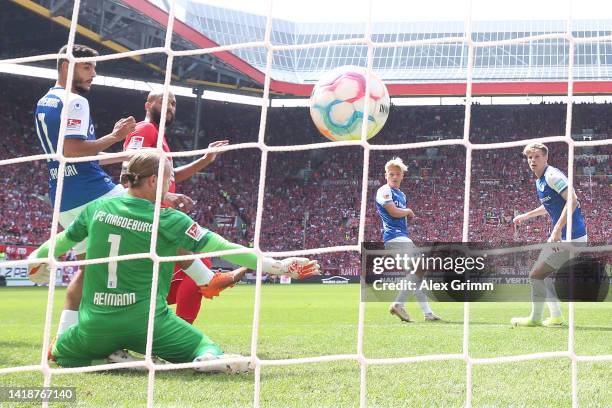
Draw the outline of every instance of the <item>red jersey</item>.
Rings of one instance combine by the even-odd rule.
[[[128,135],[124,141],[123,150],[131,150],[145,148],[156,148],[159,129],[154,123],[143,121],[136,124],[136,127],[134,131]],[[163,135],[162,146],[163,151],[170,153],[170,150],[166,140],[165,135]],[[176,192],[176,188],[174,179],[172,177],[169,188],[169,192],[174,193]],[[170,157],[168,159],[172,164],[172,158]]]
[[[195,282],[184,272],[178,264],[175,264],[174,272],[167,299],[167,304],[177,304],[176,314],[183,319],[192,324],[199,312],[201,303],[202,296],[199,288]],[[156,148],[159,128],[152,123],[144,121],[137,123],[134,131],[125,138],[123,150],[138,149],[150,147]],[[165,136],[163,135],[162,146],[163,152],[170,152]],[[169,192],[176,193],[175,181],[172,178],[169,188]],[[208,258],[201,258],[207,267],[212,268],[212,261]],[[162,207],[167,206],[162,202]],[[170,163],[173,158],[169,157]]]

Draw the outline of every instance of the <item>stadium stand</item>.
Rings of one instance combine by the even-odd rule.
[[[269,153],[261,242],[263,250],[295,250],[357,243],[363,158],[361,148],[345,147],[295,153]],[[400,155],[410,166],[402,187],[417,216],[410,228],[415,242],[461,241],[465,164],[464,147],[446,146],[438,148],[402,150],[397,152],[373,151],[370,156],[368,201],[383,181],[383,166],[392,154]],[[532,188],[533,178],[521,155],[521,148],[475,151],[473,156],[470,214],[470,238],[475,241],[498,243],[543,242],[550,230],[546,218],[532,220],[516,232],[511,222],[515,212],[534,208],[539,204]],[[202,224],[218,231],[229,239],[247,245],[252,245],[259,178],[260,154],[257,148],[226,152],[204,173],[178,186],[178,191],[191,196],[198,204],[191,215]],[[7,188],[0,191],[0,244],[37,245],[48,238],[51,209],[47,196],[46,164],[39,161],[5,168],[0,180]],[[473,105],[471,142],[488,143],[564,134],[566,106],[561,103],[512,106]],[[33,110],[36,101],[52,83],[47,80],[11,77],[0,93],[0,147],[0,159],[41,153],[33,123]],[[385,127],[379,136],[371,140],[373,145],[463,137],[463,106],[436,106],[402,107],[395,106]],[[608,242],[612,222],[595,205],[601,198],[609,196],[612,147],[576,148],[575,157],[576,188],[587,222],[590,242]],[[228,138],[232,144],[257,141],[261,107],[204,101],[199,148],[205,147],[210,141]],[[89,97],[98,136],[108,133],[117,119],[128,114],[143,119],[145,94],[133,91],[96,87]],[[306,108],[269,108],[265,142],[272,145],[302,144],[321,141]],[[573,134],[579,139],[609,138],[612,133],[612,104],[576,104],[574,108]],[[178,97],[177,121],[168,132],[169,145],[176,151],[191,149],[193,139],[194,107],[193,99]],[[358,253],[326,254],[321,261],[328,273],[354,274]],[[380,224],[373,205],[367,205],[366,240],[379,240]],[[567,145],[551,144],[551,164],[567,172]],[[110,174],[117,178],[119,167],[109,167]]]

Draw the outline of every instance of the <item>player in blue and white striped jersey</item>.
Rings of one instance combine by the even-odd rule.
[[[131,116],[118,121],[109,135],[96,139],[94,126],[90,113],[88,101],[84,96],[90,89],[96,73],[96,62],[81,62],[75,64],[71,86],[67,87],[67,81],[69,62],[64,58],[59,58],[57,63],[58,77],[56,84],[38,101],[35,113],[35,124],[39,140],[45,153],[56,154],[59,136],[62,110],[66,109],[67,117],[63,154],[67,157],[79,157],[96,155],[114,144],[123,140],[135,127],[135,120]],[[83,162],[66,164],[60,207],[59,222],[66,229],[70,224],[89,203],[101,197],[109,197],[122,194],[124,190],[123,186],[114,184],[109,176],[101,168],[98,161]],[[82,290],[82,273],[78,272],[68,287],[64,309],[61,316],[58,331],[58,336],[71,325],[76,323],[78,316],[77,312]],[[48,159],[50,198],[54,204],[57,181],[59,162]],[[98,55],[98,51],[83,45],[75,44],[71,50],[74,57],[92,57]],[[82,242],[74,248],[79,259],[84,259],[86,242]],[[67,45],[60,49],[59,54],[67,54]]]
[[[407,205],[406,196],[400,189],[404,174],[407,169],[401,158],[396,157],[388,161],[385,165],[385,178],[388,182],[378,189],[376,195],[376,208],[383,225],[382,232],[385,249],[397,251],[402,254],[414,253],[417,249],[410,238],[406,219],[414,219],[414,213]],[[423,312],[425,320],[430,321],[441,320],[432,311],[428,304],[427,297],[420,287],[422,280],[422,271],[412,272],[408,271],[407,280],[414,283],[415,290],[401,290],[394,302],[390,305],[389,312],[407,323],[412,321],[404,306],[409,292],[413,292]]]
[[[85,62],[75,64],[71,90],[67,96],[66,86],[68,66],[68,59],[58,59],[58,79],[55,85],[38,101],[35,113],[35,125],[42,148],[47,154],[55,154],[57,150],[62,110],[67,109],[67,120],[63,152],[66,157],[79,157],[96,155],[116,143],[121,141],[134,129],[135,121],[132,116],[120,120],[116,123],[113,132],[97,140],[94,125],[90,113],[89,104],[84,95],[90,90],[93,79],[96,75],[95,62]],[[117,187],[106,173],[100,166],[98,160],[66,164],[65,175],[60,207],[60,224],[66,228],[80,211],[76,210],[92,201],[109,193]],[[50,197],[53,204],[55,199],[59,162],[54,160],[48,160]],[[85,57],[98,55],[97,51],[83,45],[74,45],[73,52],[74,57]],[[66,53],[65,46],[58,53]]]
[[[566,229],[567,217],[568,181],[565,175],[558,169],[548,164],[548,148],[542,143],[531,143],[526,146],[523,151],[528,163],[536,178],[535,183],[537,195],[541,204],[538,208],[515,217],[513,221],[516,226],[533,217],[548,214],[551,220],[552,227],[548,242],[575,242],[585,245],[588,239],[585,223],[576,194],[573,191],[572,210],[572,237],[568,239]],[[547,247],[542,250],[530,273],[532,285],[532,312],[530,316],[512,318],[511,324],[515,326],[525,326],[530,327],[542,325],[548,327],[560,326],[564,324],[564,320],[552,280],[549,276],[573,256],[570,252]],[[546,299],[551,316],[542,321],[545,300]]]

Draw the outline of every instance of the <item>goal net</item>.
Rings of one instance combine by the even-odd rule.
[[[366,239],[366,209],[369,204],[368,187],[371,151],[387,151],[391,154],[396,150],[462,145],[465,149],[465,172],[463,204],[462,242],[469,242],[469,236],[473,154],[477,151],[521,147],[531,141],[565,143],[568,148],[569,206],[575,181],[575,148],[611,145],[611,139],[577,141],[572,138],[572,122],[575,97],[574,92],[575,53],[578,46],[612,41],[612,35],[584,38],[574,35],[571,17],[567,19],[565,29],[555,33],[533,34],[517,38],[496,40],[475,38],[472,34],[472,13],[467,13],[462,36],[440,34],[426,38],[398,38],[394,41],[379,41],[373,37],[372,2],[367,7],[368,16],[364,34],[340,39],[316,38],[314,43],[281,45],[272,41],[274,1],[269,3],[263,39],[249,42],[189,50],[172,50],[173,29],[176,17],[177,3],[170,2],[164,45],[88,58],[76,58],[69,52],[67,56],[70,63],[68,83],[72,80],[75,63],[89,61],[98,62],[157,53],[165,54],[164,98],[159,134],[164,134],[167,98],[172,80],[172,69],[176,58],[218,53],[229,51],[238,53],[248,47],[258,47],[266,51],[262,69],[265,75],[258,138],[257,142],[235,144],[220,148],[185,151],[170,154],[162,151],[162,138],[158,138],[157,153],[162,157],[186,157],[198,154],[253,148],[261,152],[253,248],[241,250],[259,255],[254,302],[250,355],[243,357],[254,365],[254,406],[260,406],[262,367],[341,361],[355,361],[360,365],[359,404],[366,407],[367,370],[370,366],[418,363],[432,361],[457,360],[465,362],[466,389],[465,406],[471,406],[473,398],[473,368],[477,365],[511,363],[530,360],[561,358],[571,361],[571,398],[573,406],[578,406],[578,362],[612,362],[612,355],[582,356],[575,353],[575,320],[574,303],[569,304],[569,327],[567,348],[558,351],[484,358],[474,357],[470,349],[470,303],[463,304],[463,348],[461,353],[428,355],[394,358],[368,358],[364,352],[364,331],[366,302],[359,302],[356,348],[344,354],[324,355],[304,358],[276,359],[261,358],[258,352],[262,290],[262,256],[308,256],[343,251],[361,253],[361,245]],[[466,52],[460,57],[466,60],[467,76],[465,80],[463,137],[398,144],[372,144],[365,140],[366,126],[361,141],[353,141],[282,146],[272,146],[265,142],[266,128],[271,97],[271,78],[274,56],[280,53],[299,53],[314,47],[330,47],[347,44],[359,46],[366,50],[367,71],[373,71],[375,53],[402,47],[430,45],[440,46],[461,44]],[[363,149],[360,207],[357,244],[294,251],[266,252],[262,250],[262,223],[269,154],[273,152],[304,152],[316,149],[331,149],[348,146]],[[557,40],[568,44],[566,93],[563,99],[566,105],[565,132],[559,135],[497,143],[474,143],[470,138],[476,61],[477,57],[492,47],[529,46],[545,40]],[[40,371],[44,377],[44,386],[50,386],[54,376],[72,373],[79,373],[124,368],[145,367],[148,371],[147,405],[153,407],[155,378],[158,371],[190,368],[208,363],[194,363],[159,365],[154,363],[151,353],[155,303],[160,262],[194,259],[199,256],[161,257],[155,254],[160,208],[156,205],[150,253],[136,254],[82,261],[61,262],[52,257],[47,260],[52,271],[58,266],[77,266],[150,257],[154,263],[146,354],[144,361],[102,365],[78,368],[51,368],[47,360],[47,350],[50,344],[56,276],[52,274],[49,286],[40,364],[1,368],[0,374],[28,371]],[[98,156],[69,158],[62,155],[67,118],[64,112],[57,152],[46,154],[0,160],[1,167],[42,160],[56,160],[60,163],[50,236],[57,235],[60,204],[66,164],[100,159]],[[0,60],[0,64],[17,64],[57,59],[58,53]],[[78,21],[75,17],[70,23],[68,46],[73,45]],[[75,0],[72,15],[78,17],[81,1]],[[212,257],[241,251],[234,250],[207,254]],[[161,184],[163,180],[159,177],[157,201],[161,201]],[[572,227],[572,218],[568,217],[568,234]],[[53,253],[55,243],[51,240],[49,253]],[[395,68],[408,71],[411,66]],[[107,157],[120,157],[118,152]],[[18,264],[10,260],[6,265]]]

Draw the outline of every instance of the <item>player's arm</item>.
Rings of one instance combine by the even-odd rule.
[[[156,148],[157,138],[157,131],[153,125],[147,122],[142,122],[134,126],[134,128],[124,138],[124,144],[123,146],[124,154],[118,157],[105,159],[100,159],[100,165],[107,165],[127,161],[138,151],[152,149]],[[103,156],[109,154],[105,152],[98,153]]]
[[[568,206],[567,208],[568,190],[567,188],[560,193],[559,193],[566,203],[562,211],[560,216],[552,230],[551,235],[549,239],[550,242],[560,242],[563,228],[566,226],[567,222]],[[578,198],[573,190],[573,195],[571,215],[575,210],[579,205]]]
[[[113,131],[109,134],[95,140],[86,140],[78,138],[66,138],[64,142],[64,155],[67,157],[72,157],[93,156],[108,148],[114,144],[124,139],[129,133],[133,131],[135,124],[135,119],[131,116],[127,118],[123,118],[116,122]]]
[[[393,201],[391,201],[387,203],[383,205],[383,206],[392,217],[397,218],[402,218],[406,217],[410,219],[414,218],[414,212],[409,208],[398,208]]]
[[[519,225],[524,222],[531,218],[547,214],[547,212],[543,204],[537,208],[527,212],[514,217],[513,222],[515,225]]]
[[[49,269],[47,263],[30,263],[28,266],[28,278],[35,283],[41,284],[45,284],[49,282]],[[67,230],[64,230],[55,237],[55,257],[61,256],[75,246],[78,242],[73,241],[67,234]],[[29,255],[28,259],[36,259],[47,258],[49,251],[49,246],[50,240],[48,240]]]
[[[123,154],[119,156],[111,158],[102,158],[98,161],[100,165],[107,165],[129,161],[137,152],[134,150],[128,150],[123,152]],[[99,152],[99,156],[103,157],[108,155],[111,153],[103,152]],[[145,150],[155,150],[152,148],[147,148],[149,147],[140,149],[140,151]]]
[[[124,154],[118,157],[108,158],[102,158],[99,160],[99,164],[102,165],[108,165],[122,162],[127,161],[131,158],[132,153],[128,152],[125,152]],[[99,152],[99,155],[103,157],[107,155],[108,155],[108,153],[101,151],[103,152]]]
[[[68,120],[64,144],[64,155],[67,157],[72,157],[93,156],[122,140],[135,129],[135,121],[132,116],[120,119],[115,125],[113,131],[107,135],[95,140],[87,140],[89,130],[87,124],[89,121],[90,115],[88,101],[84,98],[80,97],[70,101],[67,109]]]
[[[46,258],[49,254],[49,244],[51,239],[55,239],[55,247],[54,256],[57,257],[67,252],[77,244],[85,239],[88,235],[87,225],[92,213],[95,208],[95,202],[86,207],[79,215],[64,231],[47,241],[29,255],[28,260]],[[48,283],[50,274],[48,264],[44,263],[30,263],[28,266],[28,278],[32,281],[39,284]]]
[[[189,178],[194,174],[199,171],[203,169],[215,161],[216,158],[219,153],[213,152],[209,152],[202,157],[186,165],[178,167],[174,169],[175,179],[176,182],[179,183]],[[209,144],[208,148],[220,147],[225,146],[229,144],[229,140],[223,140],[219,141],[216,141]]]
[[[390,187],[386,184],[379,188],[376,194],[376,201],[379,205],[383,206],[390,215],[395,218],[402,218],[406,217],[410,219],[414,217],[414,213],[411,209],[407,208],[404,209],[397,207],[392,199],[392,192]]]
[[[317,261],[306,258],[294,257],[278,260],[268,257],[264,257],[263,262],[263,272],[276,275],[287,275],[297,279],[302,279],[320,274],[320,267]],[[194,252],[214,252],[235,249],[242,249],[246,248],[241,245],[230,242],[214,232],[208,231],[202,241],[202,245]],[[223,255],[221,258],[235,264],[255,270],[257,269],[257,255],[250,253]]]

